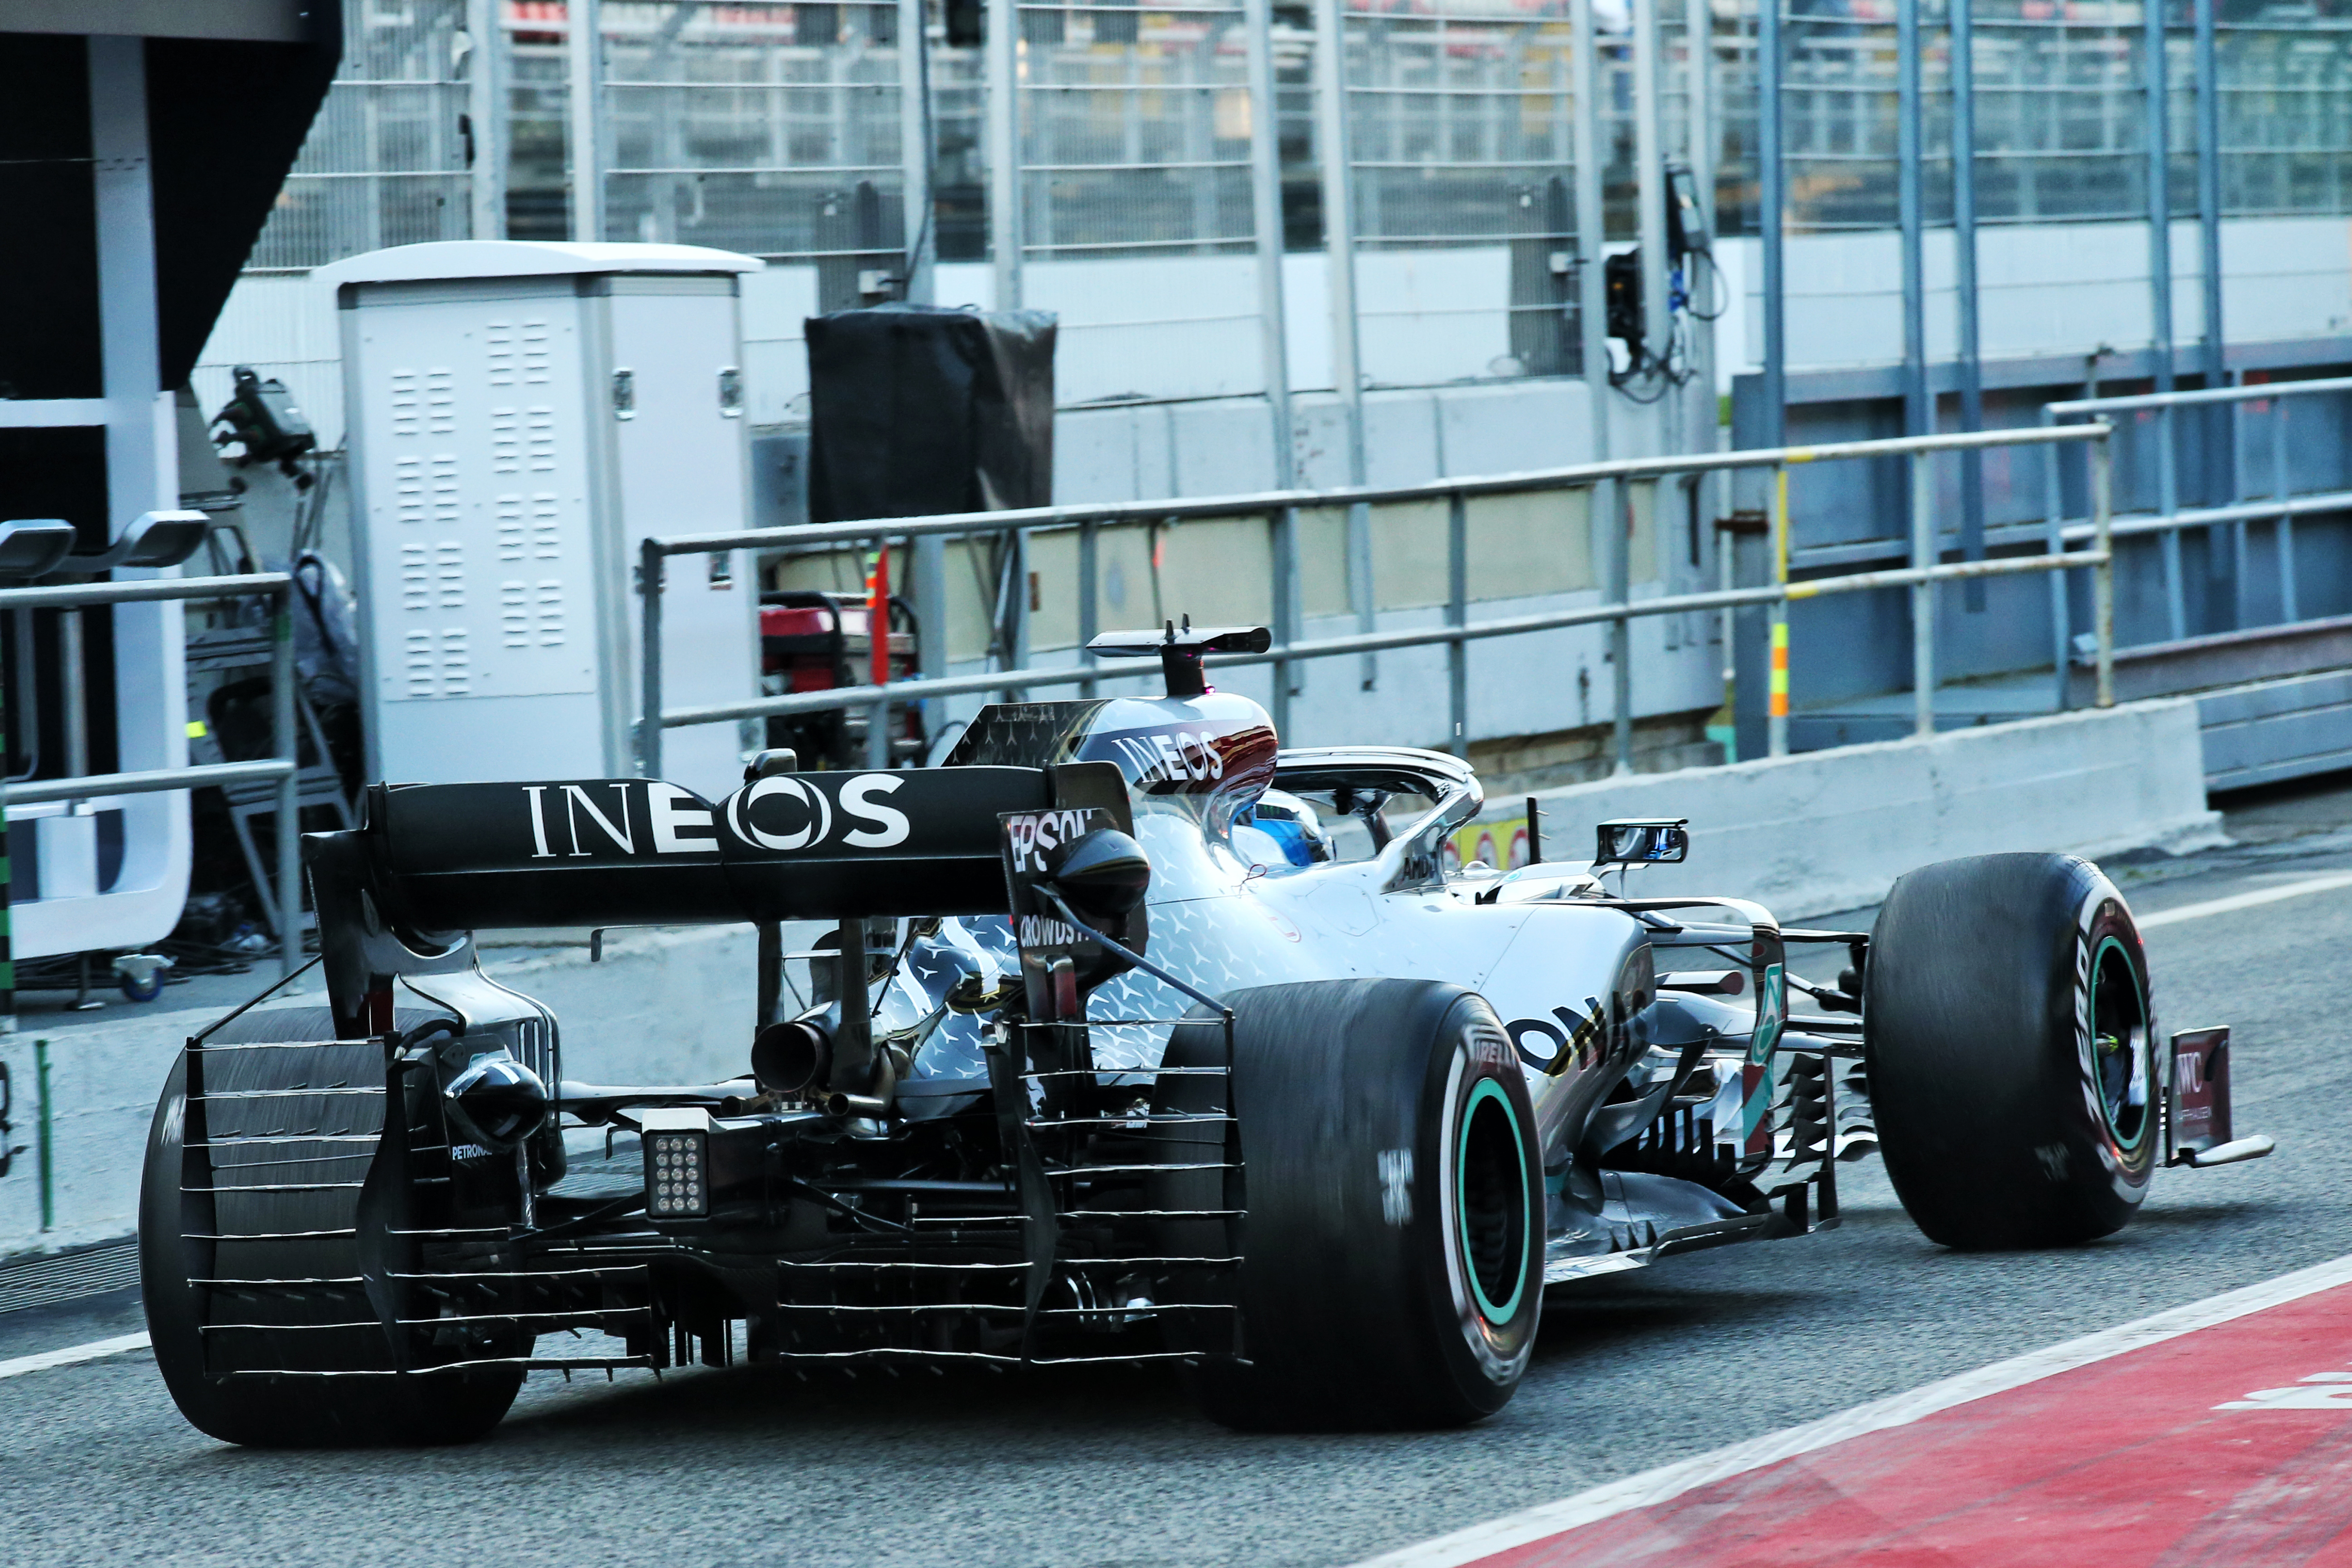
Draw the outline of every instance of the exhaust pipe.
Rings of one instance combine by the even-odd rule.
[[[800,1096],[825,1081],[833,1069],[835,1037],[839,1026],[839,1004],[833,1003],[761,1029],[753,1041],[751,1057],[753,1076],[763,1089],[783,1096]]]

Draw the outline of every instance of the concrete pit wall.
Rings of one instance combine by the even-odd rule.
[[[1874,905],[1904,871],[1949,858],[2022,850],[2066,850],[2094,858],[2151,847],[2177,853],[2222,843],[2220,814],[2207,808],[2198,703],[2176,698],[1726,766],[1611,779],[1538,794],[1549,858],[1577,861],[1590,854],[1592,824],[1618,817],[1689,817],[1692,847],[1685,864],[1638,869],[1626,879],[1629,896],[1727,895],[1756,900],[1787,921]],[[1521,813],[1520,802],[1500,799],[1487,808],[1488,817]]]

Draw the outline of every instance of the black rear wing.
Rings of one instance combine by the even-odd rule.
[[[1041,769],[1006,766],[768,774],[715,803],[677,785],[645,779],[370,786],[360,828],[304,837],[330,993],[340,1023],[372,1028],[379,995],[388,1027],[390,980],[472,966],[471,932],[497,929],[741,922],[1007,912],[1010,904],[998,815],[1106,805],[1129,820],[1125,782],[1113,763],[1084,763]]]

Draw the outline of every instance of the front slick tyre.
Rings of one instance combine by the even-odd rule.
[[[1351,980],[1266,987],[1234,995],[1233,1083],[1244,1202],[1238,1289],[1245,1363],[1211,1363],[1196,1385],[1204,1411],[1219,1423],[1244,1429],[1392,1429],[1454,1426],[1489,1415],[1508,1401],[1530,1357],[1542,1302],[1543,1193],[1531,1106],[1517,1057],[1489,1005],[1462,987],[1420,980]],[[1181,1031],[1180,1061],[1222,1055],[1222,1030],[1193,1023]]]
[[[2008,853],[1933,864],[1901,878],[1880,910],[1868,950],[1863,1013],[1869,1080],[1885,1165],[1904,1207],[1929,1239],[1960,1250],[2075,1246],[2119,1230],[2142,1202],[2158,1158],[2161,1100],[2145,950],[2124,899],[2095,866],[2068,855]]]

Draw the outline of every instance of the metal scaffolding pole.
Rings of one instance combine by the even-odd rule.
[[[1961,430],[1973,432],[1983,428],[1977,236],[1975,107],[1973,70],[1973,0],[1950,0],[1950,46],[1953,121],[1953,215],[1958,339],[1958,385]],[[1964,560],[1979,561],[1985,558],[1985,511],[1980,453],[1960,454],[1961,552]],[[1987,605],[1984,581],[1971,577],[1963,584],[1963,611],[1980,614]]]
[[[1671,351],[1671,320],[1666,249],[1664,170],[1661,117],[1659,17],[1656,0],[1632,0],[1632,51],[1633,69],[1637,220],[1643,292],[1643,332],[1646,350],[1655,362],[1664,363]]]
[[[1918,14],[1920,0],[1897,0],[1898,108],[1897,160],[1904,352],[1905,432],[1913,436],[1933,433],[1934,413],[1928,399],[1925,363],[1922,162],[1921,44]]]
[[[929,99],[928,38],[924,0],[896,0],[898,68],[901,146],[903,231],[905,238],[901,298],[914,304],[932,304],[937,247],[933,217],[931,118]],[[919,583],[923,568],[916,566]]]
[[[572,235],[574,242],[601,242],[606,237],[604,174],[605,164],[603,129],[604,71],[601,44],[601,0],[572,0],[568,9],[568,106]]]
[[[2215,0],[2192,0],[2197,110],[2195,121],[2202,308],[2202,367],[2204,386],[2216,389],[2229,384],[2225,360],[2221,243],[2221,141]],[[2203,500],[2220,504],[2238,496],[2234,441],[2242,405],[2230,405],[2201,411]],[[2242,608],[2247,592],[2243,566],[2247,526],[2242,522],[2209,531],[2209,579],[2225,575],[2219,568],[2226,557],[2237,603]],[[2245,625],[2243,613],[2232,616],[2232,627]]]
[[[471,238],[501,240],[507,236],[505,216],[508,149],[508,116],[507,42],[501,24],[502,0],[467,0],[467,30],[471,46],[467,60],[467,146],[472,211]]]
[[[985,138],[989,174],[989,216],[994,284],[994,307],[999,310],[1019,309],[1023,303],[1018,80],[1019,20],[1016,0],[987,0],[985,53]]]
[[[1768,447],[1786,444],[1786,371],[1784,235],[1786,207],[1781,82],[1784,68],[1780,0],[1759,0],[1758,158],[1759,173],[1759,231],[1760,236],[1764,427],[1758,435],[1758,443]]]
[[[1296,487],[1296,453],[1290,405],[1283,265],[1285,240],[1281,202],[1277,98],[1272,55],[1270,0],[1243,0],[1247,39],[1250,150],[1255,268],[1258,298],[1261,359],[1272,426],[1275,488],[1286,489]]]
[[[2225,385],[2221,225],[2221,211],[2219,90],[2214,0],[2194,0],[2197,120],[2198,205],[2200,231],[2204,375],[2208,388]],[[2217,501],[2225,498],[2215,492],[2207,499]]]
[[[1710,0],[1685,0],[1687,157],[1700,224],[1710,244],[1717,232],[1716,190],[1717,136],[1712,71],[1713,16]],[[1704,298],[1696,263],[1692,260],[1684,283],[1694,303],[1687,325],[1691,334],[1692,405],[1698,414],[1697,428],[1706,437],[1699,445],[1711,448],[1717,444],[1719,425],[1715,414],[1717,378],[1715,324],[1696,313],[1702,310],[1721,311],[1727,303],[1721,298]],[[1721,273],[1714,272],[1707,289],[1720,289]],[[1718,504],[1723,514],[1730,511],[1727,488]],[[1703,505],[1709,487],[1702,484],[1697,493]]]
[[[1607,345],[1605,269],[1606,217],[1603,185],[1605,161],[1599,129],[1599,46],[1591,0],[1572,0],[1574,155],[1580,358],[1588,395],[1590,460],[1605,460],[1611,455],[1609,392],[1610,358]]]
[[[2147,204],[2149,243],[2151,330],[2155,390],[2162,394],[2175,389],[2175,368],[2171,279],[2168,55],[2165,0],[2145,0],[2143,44]],[[2179,535],[2168,529],[2158,542],[2168,634],[2175,641],[2187,637]],[[2160,409],[2157,426],[2159,507],[2167,515],[2178,509],[2176,424],[2172,409]]]
[[[1257,288],[1262,374],[1267,396],[1275,485],[1286,490],[1297,486],[1296,437],[1291,411],[1283,267],[1285,238],[1281,202],[1277,89],[1273,59],[1270,0],[1244,0],[1250,119],[1249,126],[1255,259]],[[1272,516],[1277,584],[1276,621],[1295,637],[1303,636],[1295,511],[1286,507]],[[1278,734],[1289,732],[1290,701],[1303,689],[1304,665],[1286,662],[1276,665],[1272,709]],[[1370,686],[1376,668],[1376,655],[1362,655],[1365,685]]]
[[[2165,6],[2161,0],[2151,0],[2145,5],[2144,47],[2147,221],[2149,227],[2150,292],[2156,390],[2167,393],[2174,388],[2168,177],[2169,160]]]
[[[1349,485],[1360,487],[1368,481],[1355,263],[1356,221],[1347,94],[1345,11],[1340,0],[1316,0],[1316,126],[1330,311],[1333,376],[1343,418]],[[1349,507],[1346,540],[1349,596],[1360,632],[1369,634],[1375,627],[1376,609],[1372,595],[1369,507],[1360,504]],[[1360,679],[1364,690],[1376,687],[1377,663],[1369,653],[1361,661]]]

